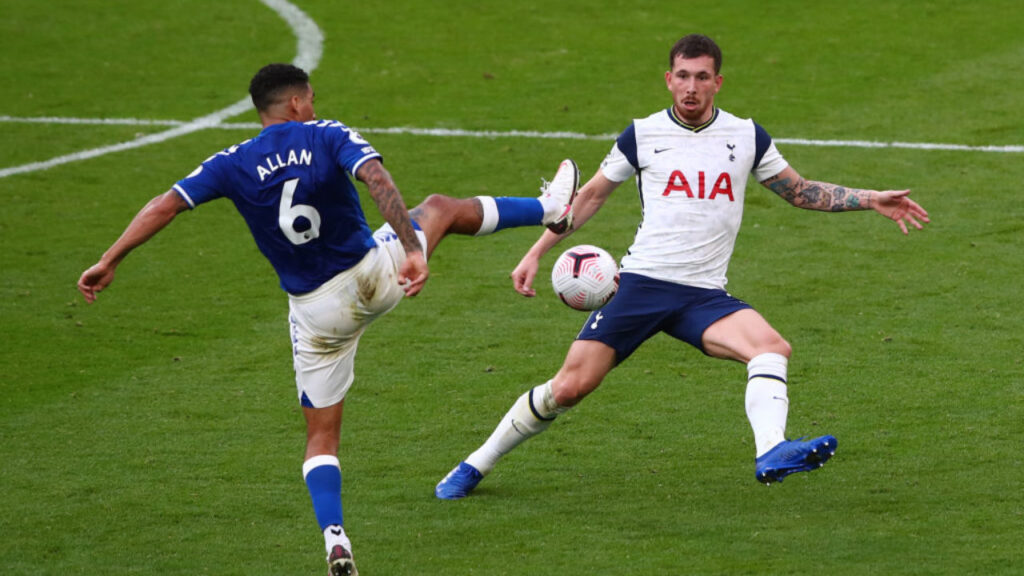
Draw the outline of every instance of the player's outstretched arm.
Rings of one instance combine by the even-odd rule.
[[[578,229],[596,213],[620,183],[607,179],[599,170],[579,191],[573,205],[574,218],[573,228],[562,234],[556,234],[547,229],[524,256],[510,275],[513,281],[514,289],[524,296],[531,297],[537,295],[532,285],[539,268],[539,261],[549,250],[574,231]]]
[[[187,203],[173,189],[152,199],[133,219],[119,238],[104,254],[97,263],[82,273],[76,286],[88,303],[95,301],[97,294],[108,286],[113,280],[117,266],[133,249],[144,243],[165,227],[181,212],[188,208]]]
[[[371,159],[364,163],[357,172],[357,178],[366,183],[370,194],[375,202],[380,213],[391,226],[397,235],[406,253],[406,259],[400,267],[398,280],[403,286],[407,297],[415,296],[421,291],[429,275],[429,270],[402,196],[389,173],[378,159]]]
[[[760,182],[765,186],[794,206],[805,209],[834,212],[872,209],[898,223],[903,233],[908,234],[907,223],[918,229],[923,229],[922,223],[930,222],[927,212],[918,204],[908,197],[910,190],[897,190],[879,191],[850,188],[830,183],[805,180],[792,167],[788,167],[777,175]]]

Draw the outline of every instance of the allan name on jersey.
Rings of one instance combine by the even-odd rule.
[[[264,158],[264,164],[258,164],[256,168],[259,179],[262,183],[269,176],[279,169],[287,166],[298,165],[304,165],[311,166],[313,156],[311,151],[302,148],[297,154],[295,150],[289,150],[285,158],[279,153]]]

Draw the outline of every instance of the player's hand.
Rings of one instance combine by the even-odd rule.
[[[425,257],[421,251],[416,251],[408,253],[399,271],[398,282],[403,287],[406,297],[412,297],[418,294],[422,290],[429,275],[429,269]]]
[[[513,280],[515,290],[526,297],[535,297],[537,292],[531,287],[539,267],[539,260],[527,254],[520,262],[510,275]]]
[[[107,287],[114,279],[115,268],[101,262],[94,265],[82,273],[77,284],[77,288],[83,295],[86,301],[90,303],[94,302],[97,294]]]
[[[919,230],[923,228],[922,222],[926,223],[930,222],[927,211],[908,197],[910,190],[891,190],[878,192],[872,203],[872,208],[884,216],[898,223],[904,235],[908,234],[908,223]]]

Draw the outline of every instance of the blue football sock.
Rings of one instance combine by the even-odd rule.
[[[341,498],[341,473],[339,463],[336,457],[326,456],[311,457],[304,465],[304,476],[311,499],[316,517],[322,531],[331,525],[343,525],[343,518]]]
[[[495,231],[515,227],[540,225],[544,216],[543,206],[537,198],[511,197],[494,197],[498,212],[498,220]]]

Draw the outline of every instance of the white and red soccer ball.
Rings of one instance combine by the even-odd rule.
[[[587,311],[599,309],[613,297],[618,287],[618,267],[616,261],[607,251],[592,245],[578,245],[563,252],[556,261],[552,269],[552,285],[555,292],[565,304],[574,309]]]

